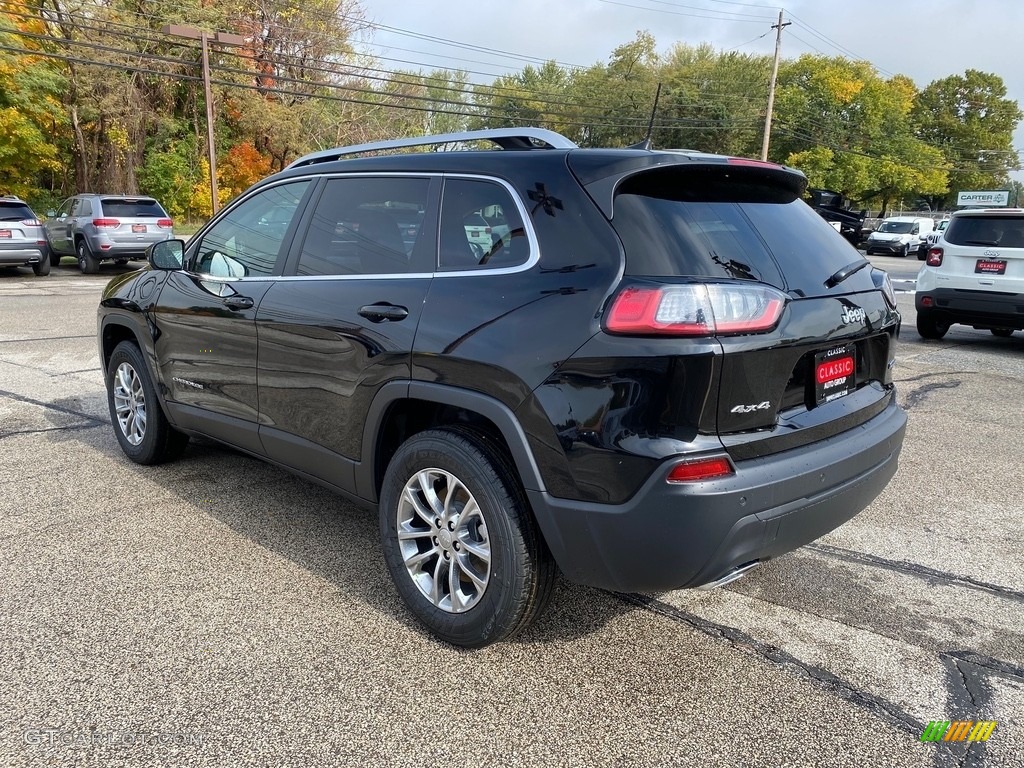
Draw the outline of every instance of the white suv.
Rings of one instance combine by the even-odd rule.
[[[989,330],[997,336],[1008,337],[1016,330],[1024,330],[1024,209],[985,209],[959,211],[952,214],[949,225],[930,249],[918,276],[915,298],[918,331],[923,338],[942,339],[953,322]]]

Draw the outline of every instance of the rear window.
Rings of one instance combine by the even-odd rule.
[[[976,246],[994,246],[1019,248],[1024,247],[1024,217],[994,216],[966,216],[951,220],[944,235],[947,242],[957,245]]]
[[[861,258],[856,250],[792,191],[770,181],[738,180],[735,173],[716,172],[699,175],[656,171],[632,177],[620,186],[615,202],[612,224],[622,241],[626,256],[626,274],[634,276],[722,278],[758,281],[807,295],[828,294],[824,282],[835,272]],[[848,279],[835,291],[871,290],[874,286],[866,269]]]
[[[28,206],[23,203],[7,201],[0,201],[0,221],[19,221],[34,218],[34,214]]]
[[[103,198],[101,202],[104,216],[129,218],[134,217],[145,217],[158,218],[167,217],[166,213],[157,201],[152,199],[133,199]]]

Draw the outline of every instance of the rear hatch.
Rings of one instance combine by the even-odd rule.
[[[944,278],[957,278],[953,283],[959,290],[974,287],[979,291],[1024,294],[1024,213],[1017,211],[987,211],[954,216],[940,240],[933,248],[938,254],[929,252],[929,265],[935,266],[936,256],[941,256],[938,270]]]
[[[93,222],[99,230],[108,235],[112,241],[124,244],[143,244],[165,240],[173,234],[173,221],[155,199],[142,197],[118,197],[101,197],[102,216]]]
[[[28,247],[36,247],[44,242],[40,223],[28,205],[18,200],[0,200],[0,249],[22,249]]]
[[[856,250],[800,198],[805,181],[802,174],[777,166],[749,161],[704,158],[620,175],[611,185],[606,178],[587,185],[596,202],[608,213],[625,251],[625,273],[605,313],[606,332],[660,338],[666,349],[685,354],[687,337],[711,337],[719,344],[717,396],[704,405],[700,420],[701,432],[717,433],[734,459],[752,458],[807,444],[857,426],[883,410],[891,400],[892,342],[900,320],[886,275],[873,269]]]

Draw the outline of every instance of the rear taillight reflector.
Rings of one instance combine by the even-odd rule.
[[[943,259],[943,248],[934,247],[929,249],[926,262],[927,265],[936,267],[941,266]]]
[[[762,332],[775,328],[786,304],[786,296],[777,290],[761,284],[717,283],[694,283],[653,287],[627,287],[616,296],[608,312],[605,327],[609,333],[639,335],[709,336],[719,334],[738,334]]]
[[[679,483],[700,481],[727,476],[734,474],[734,470],[728,458],[724,457],[712,457],[702,459],[690,460],[678,463],[670,471],[666,479],[668,483]]]
[[[166,229],[173,227],[173,220],[168,218],[163,218],[156,221],[158,227]]]
[[[92,220],[93,225],[99,228],[116,228],[120,226],[120,222],[118,219],[108,218],[100,218]]]

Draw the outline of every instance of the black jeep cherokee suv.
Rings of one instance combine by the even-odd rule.
[[[896,402],[891,373],[900,319],[889,283],[801,199],[806,179],[797,171],[762,162],[685,152],[580,149],[562,136],[537,129],[501,129],[348,147],[309,155],[244,193],[185,244],[175,239],[150,248],[150,269],[114,278],[99,308],[99,341],[115,435],[130,459],[148,465],[179,457],[190,435],[207,436],[314,480],[379,513],[384,556],[398,590],[414,614],[438,636],[455,644],[480,647],[526,628],[544,607],[557,569],[573,581],[613,590],[662,590],[724,583],[839,526],[871,502],[895,473],[907,419]],[[374,151],[443,143],[469,150],[365,156]],[[473,150],[486,138],[501,149]]]

